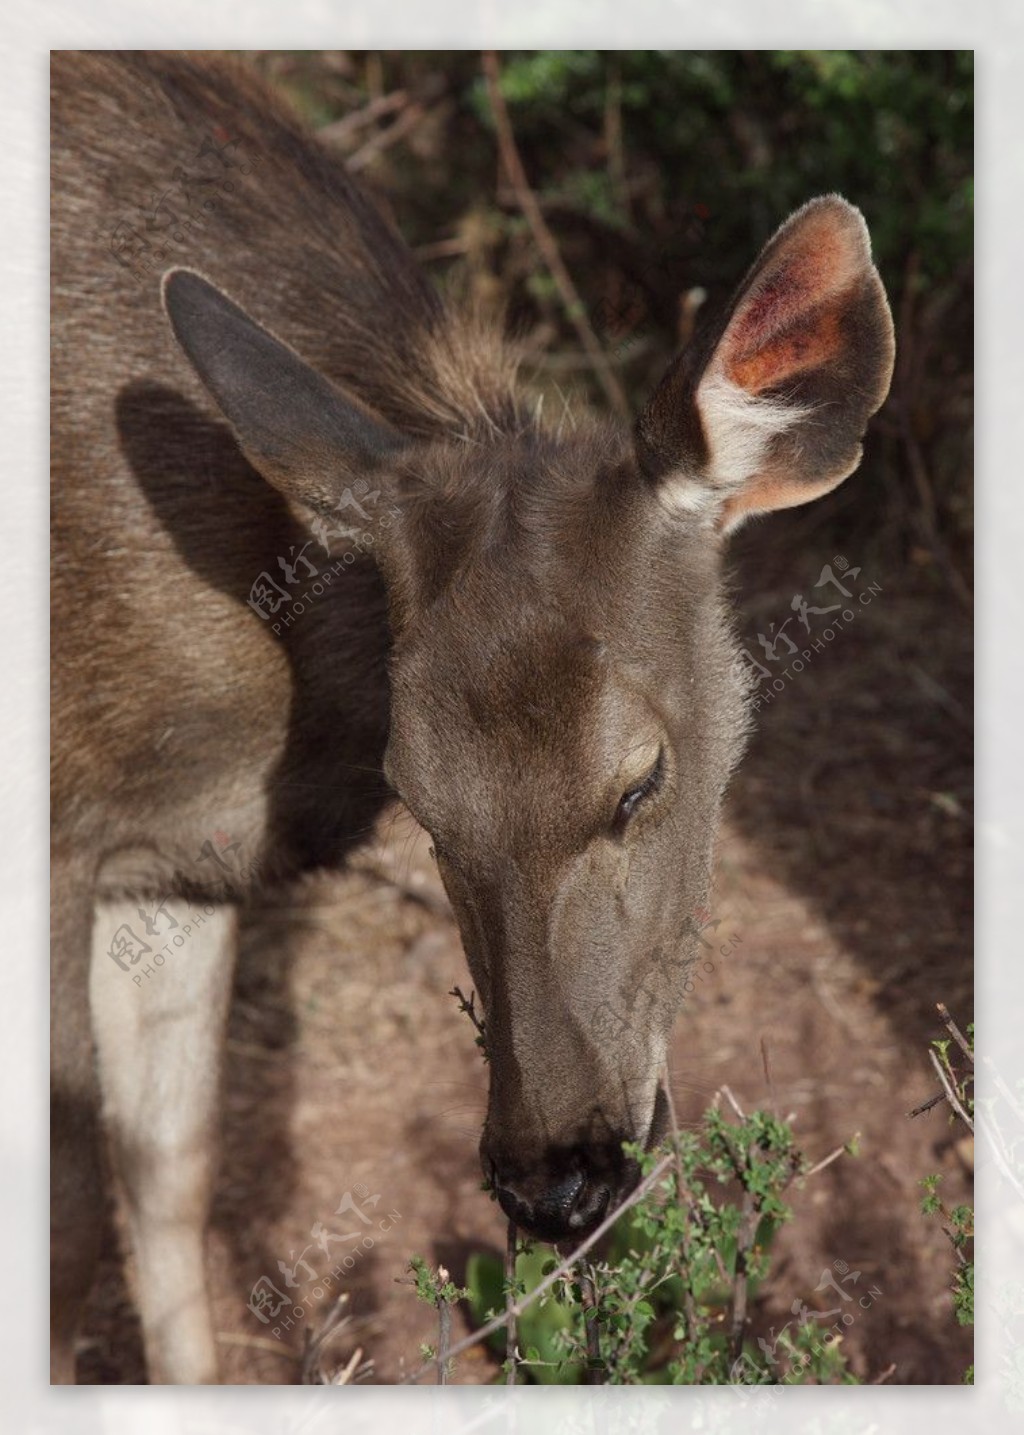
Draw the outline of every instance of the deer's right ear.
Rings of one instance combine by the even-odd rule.
[[[637,424],[637,453],[644,473],[661,487],[667,503],[724,532],[751,514],[808,502],[835,487],[858,465],[865,424],[887,395],[894,359],[893,327],[882,283],[872,261],[867,228],[858,210],[836,195],[815,199],[794,214],[767,244],[716,327],[675,360]]]
[[[276,489],[320,512],[333,511],[341,486],[389,461],[406,442],[402,436],[332,384],[201,275],[179,267],[164,275],[161,297],[176,340],[233,429],[246,456]]]

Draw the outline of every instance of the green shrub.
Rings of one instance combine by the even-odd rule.
[[[783,1194],[806,1168],[788,1125],[760,1110],[732,1124],[714,1107],[706,1112],[699,1130],[679,1133],[655,1153],[627,1147],[647,1178],[670,1152],[674,1157],[643,1199],[617,1221],[601,1259],[577,1263],[518,1317],[516,1374],[536,1384],[578,1383],[589,1373],[613,1384],[718,1384],[853,1383],[837,1341],[823,1341],[819,1329],[807,1323],[769,1347],[748,1337],[744,1312],[768,1273],[774,1234],[791,1215]],[[505,1310],[504,1264],[496,1257],[478,1252],[467,1263],[468,1306],[475,1326],[481,1326]],[[560,1258],[551,1251],[520,1240],[515,1272],[515,1296],[528,1295],[559,1267]],[[493,1350],[504,1356],[506,1333],[498,1329],[488,1339]],[[583,1284],[589,1282],[595,1297],[588,1310]]]

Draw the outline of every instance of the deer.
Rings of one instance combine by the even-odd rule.
[[[689,916],[706,899],[721,803],[751,723],[726,590],[729,536],[750,519],[824,496],[858,468],[866,426],[889,390],[894,330],[862,213],[835,193],[812,198],[780,225],[729,298],[675,357],[632,425],[591,410],[556,426],[518,375],[519,350],[502,323],[434,286],[383,211],[334,153],[242,59],[166,52],[55,52],[52,58],[52,538],[51,1380],[74,1382],[76,1334],[96,1269],[109,1171],[122,1194],[150,1381],[216,1383],[219,1370],[204,1267],[204,1234],[216,1170],[219,1083],[239,909],[314,870],[341,870],[396,798],[428,833],[481,1006],[489,1063],[480,1163],[502,1211],[525,1233],[553,1243],[584,1240],[639,1182],[624,1143],[650,1149],[666,1128],[662,1069],[697,940]],[[633,1014],[617,1034],[599,1019],[607,1008]]]

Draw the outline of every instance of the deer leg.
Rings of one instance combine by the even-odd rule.
[[[92,997],[104,1107],[116,1167],[126,1199],[134,1259],[136,1298],[141,1315],[150,1383],[212,1384],[218,1380],[217,1355],[205,1276],[204,1239],[212,1188],[219,1108],[220,1064],[232,982],[235,930],[235,910],[168,899],[161,910],[160,935],[142,939],[153,951],[118,962],[109,958],[110,935],[126,923],[140,936],[144,930],[136,903],[107,902],[98,908],[93,950]]]
[[[51,939],[51,1119],[50,1123],[51,1197],[51,1383],[67,1384],[75,1382],[75,1338],[84,1305],[93,1282],[101,1241],[104,1191],[98,1085],[89,1010],[89,949],[93,910],[92,875],[55,856],[52,861]]]

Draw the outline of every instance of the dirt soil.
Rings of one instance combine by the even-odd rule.
[[[815,1161],[860,1132],[860,1156],[834,1161],[793,1196],[795,1218],[779,1237],[773,1273],[751,1312],[755,1334],[778,1332],[801,1303],[823,1313],[838,1304],[830,1287],[816,1293],[824,1271],[856,1271],[882,1294],[850,1325],[843,1344],[858,1377],[901,1383],[958,1383],[972,1356],[971,1333],[956,1326],[949,1288],[954,1258],[938,1219],[920,1214],[920,1178],[938,1170],[947,1201],[970,1200],[971,1151],[941,1105],[911,1121],[906,1113],[938,1089],[925,1054],[941,999],[963,1025],[972,1017],[969,625],[948,591],[865,568],[849,589],[881,588],[759,714],[757,734],[731,793],[718,851],[713,968],[681,1012],[670,1060],[679,1121],[693,1123],[724,1083],[745,1109],[764,1104],[792,1117],[804,1151]],[[346,875],[309,881],[288,908],[255,912],[246,920],[228,1048],[221,1171],[209,1247],[224,1378],[233,1384],[298,1381],[306,1332],[318,1331],[334,1298],[314,1281],[353,1245],[318,1248],[317,1233],[350,1233],[359,1215],[335,1212],[347,1192],[378,1229],[341,1281],[353,1319],[324,1360],[336,1370],[359,1348],[375,1382],[393,1382],[418,1363],[419,1343],[435,1338],[434,1319],[403,1281],[411,1254],[445,1264],[460,1281],[470,1252],[503,1248],[505,1223],[482,1188],[476,1148],[485,1100],[485,1074],[470,1023],[447,992],[456,983],[470,989],[464,959],[423,834],[403,812],[382,822],[379,843]],[[115,1384],[144,1381],[141,1344],[112,1216],[102,1271],[81,1345],[80,1380]],[[742,631],[751,637],[788,617],[795,585],[807,593],[830,554],[784,558],[741,582]],[[278,1262],[295,1263],[304,1251],[308,1266],[295,1269],[302,1315],[278,1337],[246,1307],[251,1287],[264,1275],[284,1291]],[[475,1384],[493,1378],[495,1362],[477,1349],[459,1361],[458,1380]]]

